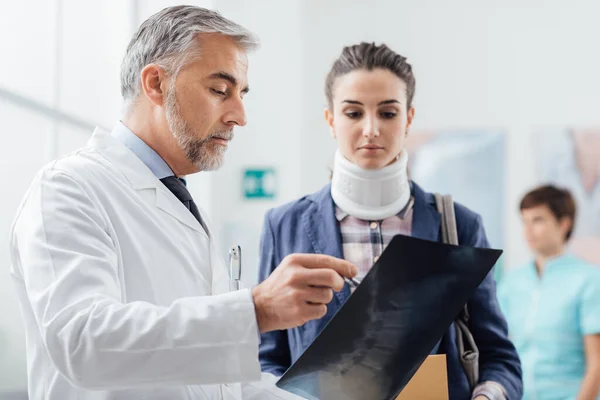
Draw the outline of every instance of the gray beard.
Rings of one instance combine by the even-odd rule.
[[[216,137],[227,138],[232,138],[233,134],[232,130],[220,131],[214,132],[206,138],[198,139],[193,130],[183,118],[180,113],[179,107],[176,100],[174,87],[171,87],[167,96],[165,103],[167,123],[179,147],[185,154],[189,161],[202,171],[211,171],[219,169],[222,165],[224,160],[224,155],[227,147],[214,143],[212,139]]]

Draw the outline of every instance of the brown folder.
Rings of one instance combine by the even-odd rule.
[[[448,391],[448,385],[446,359],[446,355],[429,355],[409,382],[395,400],[448,400],[449,396]]]

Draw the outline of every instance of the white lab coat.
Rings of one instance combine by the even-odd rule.
[[[24,317],[26,330],[29,394],[31,399],[63,400],[296,399],[300,398],[274,387],[274,377],[261,374],[258,359],[258,330],[252,297],[249,289],[228,293],[228,273],[214,243],[193,216],[132,152],[107,133],[96,130],[87,147],[48,165],[37,175],[18,212],[10,237],[11,271]]]

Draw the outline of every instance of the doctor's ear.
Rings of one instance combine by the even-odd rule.
[[[169,77],[166,73],[163,68],[156,64],[149,64],[143,68],[140,74],[142,90],[147,99],[155,105],[162,106],[165,100],[168,85]]]
[[[334,139],[336,139],[335,131],[334,128],[333,123],[334,125],[334,119],[332,110],[328,107],[324,109],[324,116],[327,123],[329,125],[331,134]]]

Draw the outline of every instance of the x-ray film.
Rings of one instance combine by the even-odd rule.
[[[311,400],[387,400],[396,398],[455,319],[502,254],[500,250],[455,246],[398,235],[390,243],[380,258],[343,306],[304,353],[286,372],[277,383],[278,387]]]

